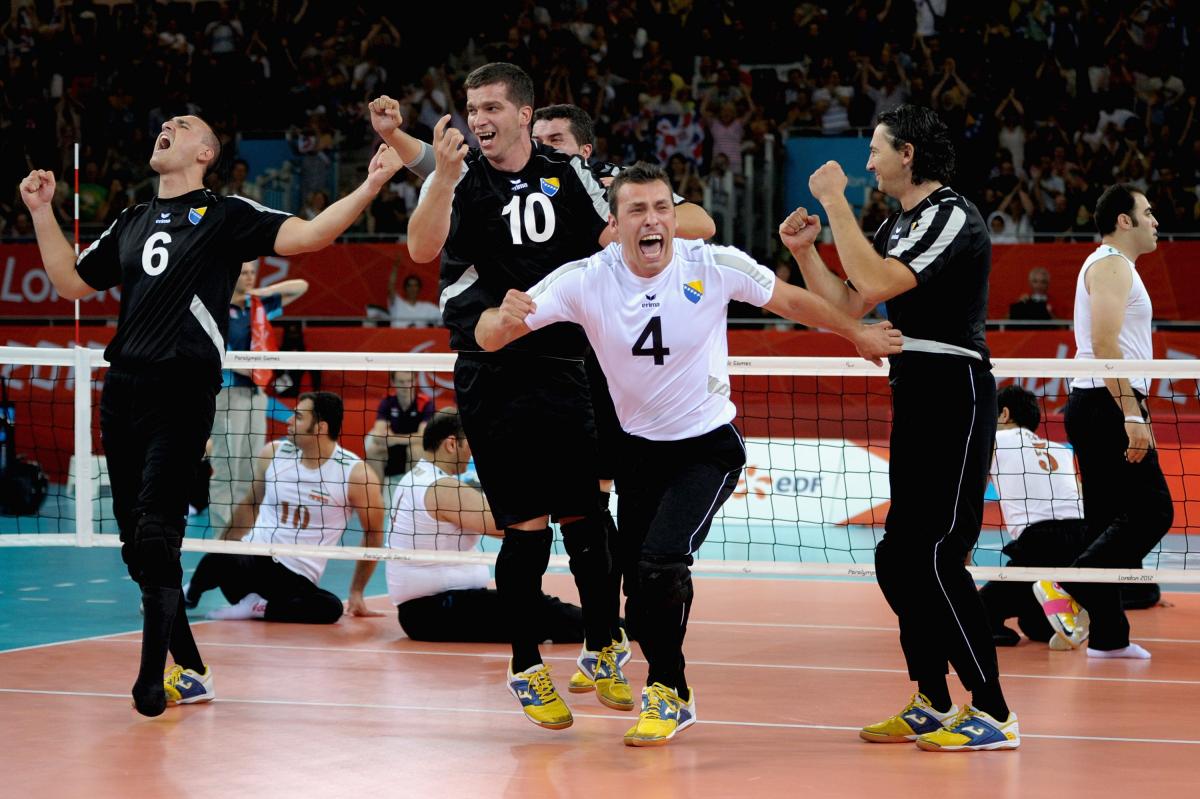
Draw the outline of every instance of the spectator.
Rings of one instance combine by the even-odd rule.
[[[736,177],[742,174],[742,153],[746,124],[750,118],[754,108],[753,101],[747,96],[747,111],[739,116],[736,105],[730,101],[722,103],[718,115],[714,116],[713,109],[718,94],[715,88],[706,95],[700,110],[713,143],[713,158],[723,155],[727,158],[730,172]]]
[[[226,370],[222,374],[222,388],[216,399],[216,411],[210,437],[213,443],[212,461],[213,473],[211,484],[209,513],[210,525],[214,530],[223,530],[229,523],[234,502],[247,493],[254,471],[253,456],[263,447],[266,431],[267,398],[263,390],[271,378],[270,370]],[[304,279],[286,280],[265,288],[257,288],[258,261],[244,262],[229,305],[229,326],[225,349],[235,351],[262,351],[272,349],[270,321],[282,315],[282,308],[302,296],[310,286]]]
[[[364,439],[364,449],[369,464],[386,482],[385,499],[391,508],[391,493],[398,477],[409,471],[422,450],[421,437],[427,423],[433,416],[435,408],[432,398],[416,389],[414,373],[405,371],[389,372],[392,393],[381,400],[378,406],[375,423]]]
[[[821,119],[821,132],[826,135],[838,135],[850,130],[849,106],[854,96],[854,88],[841,84],[840,72],[833,68],[827,73],[824,85],[814,91],[812,97],[815,114]]]
[[[412,327],[437,326],[441,324],[441,318],[439,308],[431,302],[420,299],[423,283],[419,275],[411,274],[404,278],[402,294],[396,291],[396,280],[400,266],[399,256],[392,269],[389,279],[388,290],[389,298],[388,307],[391,326],[395,328]]]
[[[262,194],[256,183],[248,181],[249,165],[244,159],[238,158],[232,164],[229,180],[222,189],[220,193],[224,195],[238,195],[258,202],[262,202]]]
[[[1028,280],[1030,291],[1022,296],[1010,306],[1009,318],[1016,320],[1049,320],[1055,317],[1049,302],[1048,293],[1050,281],[1049,271],[1043,267],[1035,267],[1028,273]]]

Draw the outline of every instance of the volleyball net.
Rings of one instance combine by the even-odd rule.
[[[980,579],[1200,583],[1200,361],[1165,360],[1116,362],[1051,359],[996,359],[994,372],[1000,387],[1016,382],[1034,394],[1040,410],[1039,436],[1055,447],[1046,458],[1030,460],[1027,475],[1001,475],[989,485],[981,535],[972,556],[972,571]],[[886,368],[851,358],[731,357],[731,395],[746,442],[747,465],[732,497],[720,508],[696,557],[698,572],[754,575],[873,576],[874,547],[882,535],[889,502],[889,440],[891,412]],[[217,447],[212,459],[198,464],[184,550],[321,558],[493,563],[500,543],[488,537],[467,552],[439,537],[434,549],[365,548],[356,515],[335,544],[313,545],[312,517],[293,507],[268,544],[224,539],[224,522],[248,492],[253,453],[266,441],[287,438],[287,422],[301,392],[327,390],[343,398],[344,416],[339,442],[382,475],[378,503],[389,509],[405,453],[368,451],[365,439],[380,419],[381,402],[394,392],[392,373],[407,372],[416,390],[439,408],[453,407],[453,353],[227,353],[226,366],[241,373],[269,370],[268,390],[250,389],[252,404],[219,412],[251,417],[218,419],[218,426],[246,439],[241,448]],[[1051,473],[1073,471],[1062,418],[1072,377],[1149,377],[1149,405],[1159,457],[1176,508],[1172,530],[1137,568],[1085,569],[1010,567],[1002,550],[1012,540],[997,488],[1015,479],[1037,498]],[[99,427],[99,399],[107,365],[99,349],[0,347],[0,546],[120,546]],[[938,435],[938,397],[930,396],[929,435]],[[552,565],[566,567],[565,552],[557,535]],[[45,475],[44,498],[38,499],[37,468]],[[530,430],[530,435],[555,436],[554,430]],[[616,517],[620,485],[611,504]],[[239,460],[223,453],[246,452]]]

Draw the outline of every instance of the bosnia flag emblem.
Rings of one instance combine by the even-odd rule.
[[[560,189],[561,183],[558,178],[540,178],[540,187],[543,193],[549,197],[552,197],[556,195]]]
[[[205,214],[207,209],[206,205],[201,207],[189,209],[188,220],[192,225],[199,225]]]
[[[685,298],[693,304],[698,304],[703,295],[703,286],[702,281],[699,280],[686,283],[682,287]]]

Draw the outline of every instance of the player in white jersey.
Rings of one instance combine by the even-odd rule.
[[[1036,396],[1015,383],[997,392],[998,422],[990,474],[996,488],[1010,540],[1002,550],[1009,558],[1008,566],[1066,566],[1082,551],[1086,528],[1072,451],[1064,445],[1043,439],[1036,432],[1042,419]],[[1014,646],[1021,637],[1004,622],[1015,616],[1021,629],[1032,641],[1049,642],[1054,649],[1077,648],[1088,636],[1087,615],[1072,612],[1069,598],[1059,603],[1059,627],[1052,627],[1026,582],[990,581],[979,590],[997,646]]]
[[[502,537],[482,490],[460,479],[471,461],[471,450],[456,409],[438,411],[423,429],[423,457],[398,482],[393,496],[386,545],[392,549],[474,551],[483,535]],[[424,641],[506,643],[505,608],[497,591],[489,588],[489,568],[481,564],[442,564],[388,560],[386,570],[389,595],[397,610],[399,622],[410,639]],[[542,593],[542,602],[531,620],[539,639],[562,643],[582,643],[585,637],[581,608]]]
[[[775,281],[774,273],[737,249],[675,239],[675,217],[669,180],[661,167],[640,163],[618,174],[609,192],[610,222],[618,241],[592,257],[565,265],[531,288],[529,293],[509,291],[500,307],[483,313],[474,333],[481,346],[490,351],[555,322],[570,321],[583,326],[605,372],[625,438],[617,478],[622,546],[636,552],[635,586],[627,587],[637,617],[630,620],[650,666],[639,721],[624,737],[633,746],[662,745],[695,721],[695,700],[685,678],[682,648],[693,591],[689,568],[717,510],[733,491],[745,462],[744,444],[732,423],[736,413],[730,394],[727,360],[726,309],[731,298],[751,303],[805,324],[830,329],[854,342],[862,355],[873,361],[900,351],[900,333],[887,323],[866,327],[805,290]]]
[[[353,513],[357,513],[364,530],[363,546],[382,546],[385,517],[379,478],[359,457],[338,445],[344,407],[338,395],[324,391],[301,394],[288,425],[288,438],[268,443],[257,456],[253,483],[247,496],[236,505],[224,537],[256,543],[337,546]],[[342,601],[333,593],[318,587],[327,559],[312,557],[239,555],[221,553],[204,555],[184,591],[184,603],[193,608],[205,591],[218,587],[232,605],[210,612],[209,619],[264,619],[270,621],[328,624],[336,622],[343,614]],[[347,609],[355,616],[382,615],[367,608],[362,593],[374,570],[375,560],[357,562],[351,584]]]
[[[1066,431],[1078,459],[1084,499],[1084,512],[1088,533],[1084,549],[1071,566],[1097,568],[1141,568],[1143,559],[1170,529],[1174,518],[1173,502],[1159,463],[1145,397],[1149,388],[1147,379],[1108,378],[1102,381],[1073,379],[1065,415]],[[1151,333],[1152,303],[1136,268],[1136,259],[1157,249],[1157,222],[1145,194],[1131,186],[1119,184],[1107,188],[1098,200],[1094,216],[1103,243],[1083,264],[1077,281],[1074,314],[1077,359],[1152,359]],[[1062,587],[1091,614],[1089,657],[1149,659],[1149,651],[1129,641],[1129,624],[1122,606],[1119,585],[1066,583]],[[1051,604],[1061,599],[1051,583],[1039,582],[1034,587],[1042,600]],[[1054,604],[1045,607],[1050,624],[1055,624]]]

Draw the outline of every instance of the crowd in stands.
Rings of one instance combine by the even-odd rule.
[[[798,2],[785,14],[777,3],[694,0],[529,0],[493,4],[485,15],[410,4],[381,16],[377,4],[278,0],[220,2],[11,0],[0,7],[0,234],[10,240],[30,237],[30,223],[14,194],[19,179],[32,165],[70,174],[73,142],[82,142],[80,200],[83,222],[99,228],[154,191],[146,155],[164,118],[195,111],[214,124],[226,146],[225,167],[210,179],[213,190],[263,198],[237,153],[238,135],[287,137],[300,178],[298,213],[316,214],[344,184],[353,187],[376,142],[364,104],[382,92],[401,98],[408,131],[427,140],[442,113],[464,131],[462,76],[488,60],[512,61],[532,73],[541,104],[573,102],[595,115],[598,138],[593,158],[622,164],[645,158],[669,164],[679,194],[699,202],[730,172],[739,186],[746,157],[761,157],[788,137],[852,134],[870,129],[877,114],[907,100],[936,107],[955,133],[960,159],[955,186],[976,201],[998,242],[1030,241],[1036,233],[1068,239],[1093,237],[1089,211],[1101,187],[1120,178],[1146,189],[1164,233],[1200,232],[1200,137],[1195,116],[1200,74],[1195,37],[1200,5],[1184,0],[1019,0],[979,3],[962,0],[870,0]],[[401,234],[416,201],[417,184],[406,175],[385,191],[356,228],[362,233]],[[881,194],[862,206],[863,227],[872,231],[889,209]],[[68,219],[71,196],[64,182],[61,204]]]

